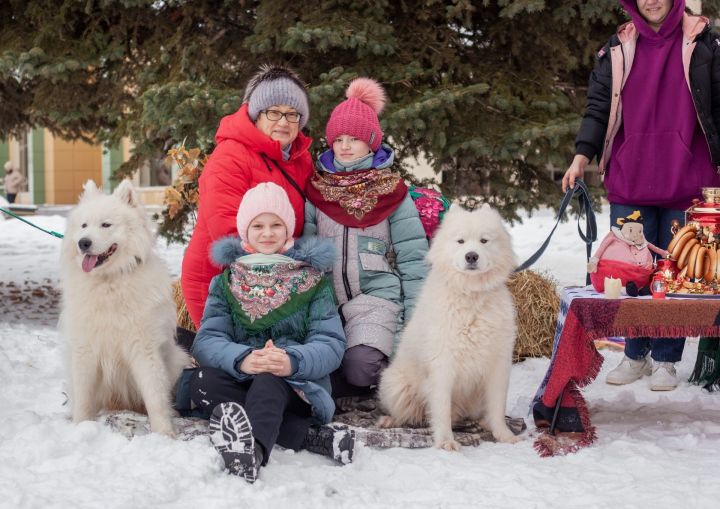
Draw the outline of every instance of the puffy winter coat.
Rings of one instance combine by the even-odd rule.
[[[386,219],[375,225],[363,229],[348,227],[337,222],[308,202],[305,211],[305,235],[318,235],[332,239],[339,253],[335,261],[332,273],[333,284],[340,306],[339,311],[343,318],[348,348],[362,344],[375,347],[389,357],[394,351],[398,334],[406,320],[410,318],[415,302],[428,271],[428,267],[424,260],[428,250],[428,241],[416,207],[408,194],[394,212]]]
[[[325,276],[310,292],[314,292],[306,304],[259,332],[249,334],[238,318],[233,316],[233,296],[226,284],[228,274],[222,273],[213,278],[201,324],[192,347],[192,354],[200,366],[219,368],[241,381],[250,379],[254,376],[239,372],[236,367],[252,350],[263,348],[268,339],[272,339],[275,346],[284,349],[290,357],[294,372],[285,379],[294,388],[311,404],[313,418],[321,423],[328,423],[334,414],[335,406],[332,398],[329,374],[340,366],[346,341],[331,284]],[[331,243],[326,239],[310,238],[306,237],[298,240],[295,247],[284,254],[296,260],[307,262],[320,272],[331,268],[335,252]],[[213,256],[219,265],[228,265],[244,254],[238,238],[226,238],[219,241],[213,248]],[[178,402],[189,399],[189,394],[178,394]],[[178,391],[187,391],[182,379]]]
[[[210,280],[221,271],[210,262],[209,253],[212,242],[224,236],[236,234],[236,214],[242,198],[247,190],[263,182],[273,182],[281,186],[287,193],[295,211],[296,221],[294,237],[300,236],[303,224],[304,197],[282,172],[281,167],[302,190],[312,173],[312,159],[308,151],[312,140],[300,133],[293,143],[289,161],[283,161],[280,143],[273,140],[257,129],[247,114],[247,104],[244,104],[237,112],[222,119],[216,134],[216,147],[209,159],[199,180],[199,202],[197,223],[183,259],[181,279],[183,293],[189,313],[197,328],[200,324]]]
[[[600,51],[589,81],[586,110],[576,140],[576,153],[585,155],[590,159],[596,156],[600,159],[599,165],[600,171],[604,172],[609,162],[613,141],[620,128],[622,121],[621,91],[632,66],[638,34],[632,22],[622,25]],[[695,109],[709,147],[713,163],[720,168],[720,35],[712,30],[708,18],[684,14],[682,27],[684,39],[682,61]]]

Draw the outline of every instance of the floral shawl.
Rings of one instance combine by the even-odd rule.
[[[380,223],[394,212],[407,194],[407,187],[399,174],[388,169],[380,169],[358,170],[334,173],[316,171],[306,189],[307,198],[316,207],[339,223],[349,227],[363,228]]]
[[[233,317],[251,334],[264,330],[281,320],[293,314],[299,309],[308,304],[323,284],[327,284],[321,272],[306,263],[283,256],[275,257],[285,259],[280,261],[263,260],[263,263],[253,263],[259,260],[258,255],[248,255],[240,258],[225,270],[221,279],[223,290],[231,307]]]

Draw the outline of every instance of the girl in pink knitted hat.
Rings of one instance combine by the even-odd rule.
[[[336,407],[331,396],[330,373],[338,368],[345,346],[345,339],[331,284],[324,274],[332,265],[336,249],[327,239],[306,236],[294,243],[292,235],[295,223],[294,209],[285,190],[275,183],[265,181],[245,192],[237,213],[238,237],[226,237],[215,242],[211,252],[214,263],[225,270],[213,278],[200,327],[191,349],[200,367],[193,371],[186,370],[179,384],[176,408],[194,411],[210,420],[211,439],[230,472],[254,483],[261,466],[266,465],[275,444],[296,450],[303,449],[328,456],[340,463],[352,462],[355,438],[353,430],[328,426]]]
[[[385,91],[375,80],[359,78],[351,82],[346,92],[347,99],[334,108],[326,127],[326,141],[331,148],[319,156],[315,172],[306,187],[306,204],[304,234],[316,234],[333,239],[339,253],[333,268],[332,276],[347,339],[347,347],[340,370],[333,375],[333,395],[338,396],[368,392],[377,384],[380,373],[394,351],[399,333],[414,308],[414,302],[428,270],[424,260],[428,247],[428,241],[416,207],[400,174],[393,167],[395,151],[383,142],[383,133],[378,117],[385,105]]]

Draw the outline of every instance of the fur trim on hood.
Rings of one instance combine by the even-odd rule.
[[[305,236],[295,241],[295,245],[283,254],[295,260],[305,262],[321,272],[328,272],[332,270],[336,255],[336,250],[333,242],[327,238],[315,236]],[[236,236],[226,236],[213,243],[211,251],[211,259],[214,264],[221,267],[228,266],[240,257],[249,254],[242,248],[240,239]]]

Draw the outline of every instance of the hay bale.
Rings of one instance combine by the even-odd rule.
[[[187,329],[191,331],[195,332],[196,328],[189,315],[187,309],[179,280],[173,281],[173,297],[176,305],[177,321],[177,326]]]
[[[560,304],[556,282],[548,274],[542,274],[529,270],[525,270],[512,276],[508,284],[516,304],[518,333],[514,353],[513,360],[517,361],[530,357],[549,357],[552,352],[552,346]]]

